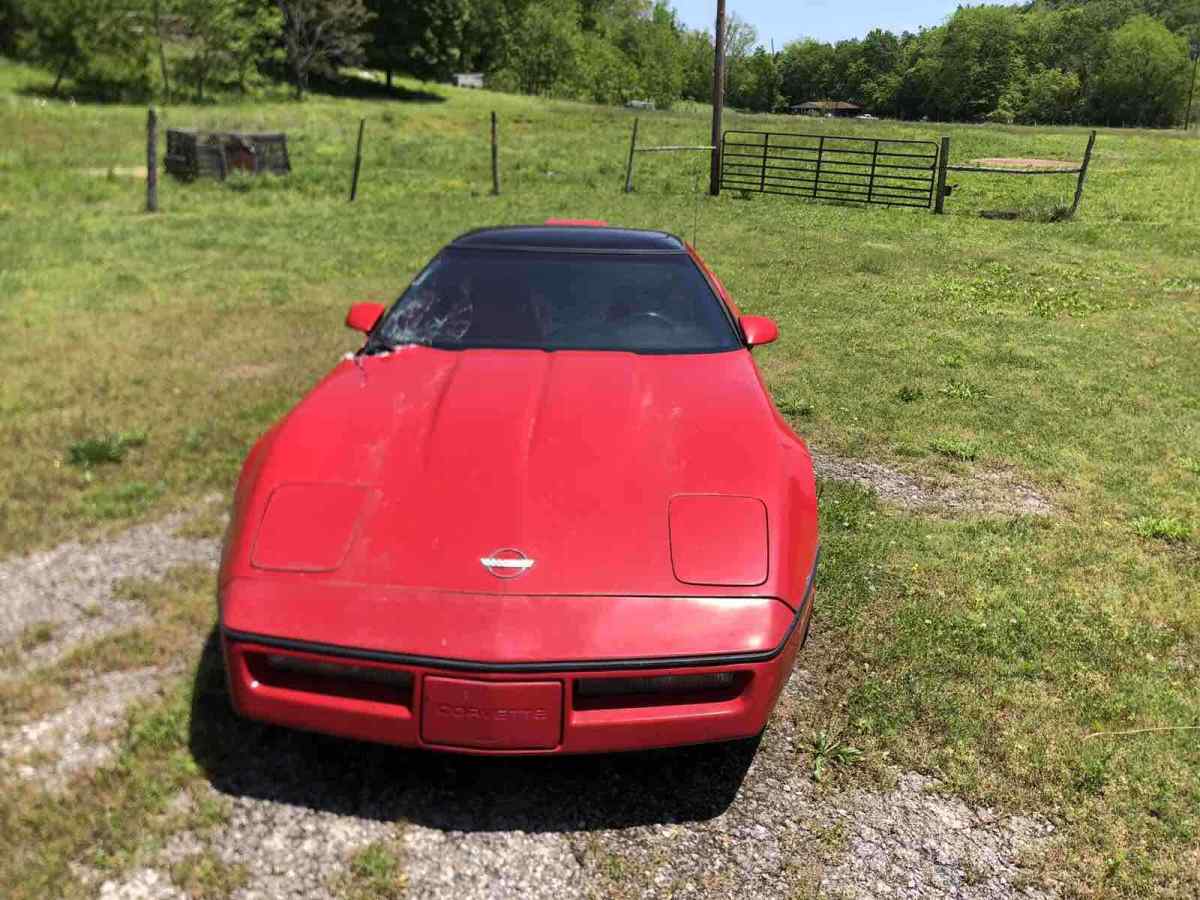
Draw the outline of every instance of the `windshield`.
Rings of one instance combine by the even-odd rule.
[[[380,352],[404,344],[422,344],[450,349],[489,348],[528,348],[548,350],[614,350],[641,353],[704,353],[737,349],[741,345],[724,307],[690,257],[684,254],[645,254],[451,248],[444,250],[416,279],[376,327],[364,352]]]

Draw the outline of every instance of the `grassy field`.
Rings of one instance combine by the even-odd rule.
[[[1034,485],[1054,506],[1050,517],[908,514],[847,483],[824,483],[819,617],[827,638],[807,665],[823,674],[820,697],[806,713],[808,729],[841,728],[865,755],[839,778],[870,781],[894,766],[935,774],[964,799],[1051,818],[1062,836],[1044,868],[1073,896],[1196,896],[1200,891],[1200,408],[1200,141],[1165,132],[1101,131],[1080,217],[1070,224],[1043,221],[1073,193],[1072,178],[959,175],[945,215],[760,197],[706,198],[704,154],[641,157],[633,195],[621,193],[631,116],[627,111],[404,83],[400,94],[167,108],[167,125],[288,131],[294,175],[185,185],[164,178],[158,216],[142,214],[143,182],[125,172],[144,163],[144,109],[41,100],[49,76],[0,59],[0,469],[0,555],[16,554],[160,515],[230,486],[249,443],[357,341],[340,324],[349,301],[391,299],[442,243],[470,227],[578,215],[692,236],[745,311],[776,317],[783,339],[759,355],[780,408],[816,449],[949,482],[1000,472]],[[185,752],[173,736],[188,700],[177,696],[162,710],[141,711],[125,767],[68,799],[78,821],[46,854],[9,853],[0,887],[60,886],[73,851],[98,844],[116,854],[132,838],[114,824],[113,809],[137,818],[148,801],[121,779],[185,779]],[[981,157],[1079,158],[1087,131],[793,119],[729,114],[729,127],[934,139],[948,133],[955,163]],[[646,144],[706,143],[704,110],[642,114],[641,139]],[[13,845],[44,834],[24,788],[0,799],[0,821]],[[194,576],[169,634],[139,651],[144,658],[180,646],[179,628],[200,628]],[[490,197],[487,114],[500,114],[504,192]],[[359,201],[346,203],[358,119],[368,119]],[[1019,221],[987,221],[980,211],[1021,209]],[[1090,737],[1094,731],[1171,730]]]

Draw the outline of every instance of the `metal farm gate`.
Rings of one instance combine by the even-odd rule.
[[[938,158],[938,144],[928,141],[857,138],[823,135],[728,130],[722,135],[721,188],[832,200],[924,208],[929,208],[934,198]]]

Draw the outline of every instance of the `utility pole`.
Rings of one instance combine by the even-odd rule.
[[[1185,113],[1185,122],[1184,129],[1186,134],[1190,127],[1190,119],[1197,72],[1197,67],[1200,66],[1200,35],[1193,35],[1190,41],[1190,56],[1193,62],[1193,71],[1189,91],[1189,97],[1187,107]]]
[[[714,40],[715,47],[714,58],[712,100],[712,118],[710,183],[709,194],[717,197],[720,193],[721,165],[722,118],[725,82],[725,21],[726,5],[725,0],[717,0],[716,18]]]

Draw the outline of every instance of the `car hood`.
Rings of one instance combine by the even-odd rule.
[[[669,505],[677,495],[726,495],[761,503],[762,513],[739,505],[737,514],[762,517],[761,540],[778,536],[778,518],[791,489],[782,474],[788,452],[807,453],[779,422],[747,351],[685,356],[640,355],[618,352],[491,350],[453,351],[411,346],[383,356],[346,359],[296,407],[271,435],[256,487],[256,568],[290,568],[272,550],[322,543],[311,554],[339,580],[439,590],[526,594],[703,594],[682,584],[672,566]],[[489,572],[480,560],[513,549],[534,561],[528,569]],[[721,544],[720,504],[712,507],[712,528],[700,521],[700,539]],[[743,593],[770,594],[766,546],[757,585],[743,583]],[[688,525],[705,510],[687,506]]]

